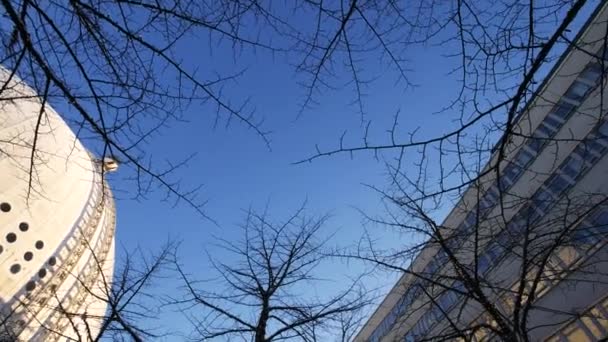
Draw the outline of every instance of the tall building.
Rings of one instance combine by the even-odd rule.
[[[111,193],[104,179],[104,173],[115,166],[111,161],[101,162],[88,152],[62,118],[47,103],[43,112],[40,98],[14,75],[9,83],[10,72],[0,68],[0,84],[4,85],[0,97],[0,340],[23,341],[89,340],[100,329],[106,310],[105,298],[112,278],[114,253],[115,210]]]
[[[605,88],[608,65],[606,42],[608,15],[608,2],[602,2],[560,59],[517,119],[513,134],[505,143],[502,156],[496,150],[487,165],[496,165],[497,158],[503,158],[498,173],[492,172],[470,187],[444,221],[440,228],[447,238],[443,241],[427,245],[418,255],[358,333],[354,341],[387,341],[462,340],[462,335],[450,333],[457,331],[469,333],[472,341],[490,341],[497,336],[492,329],[497,323],[492,317],[504,317],[504,322],[515,322],[514,312],[524,312],[514,303],[526,303],[526,296],[533,296],[525,319],[528,330],[524,332],[531,341],[598,341],[608,337],[608,211],[607,201],[608,187],[608,92]],[[471,280],[469,284],[477,284],[487,303],[477,300],[465,278],[455,269],[454,255],[468,272],[482,280]],[[543,265],[530,264],[526,272],[522,271],[527,260],[544,255]],[[467,332],[467,327],[484,327],[488,327]],[[488,315],[489,308],[496,311]]]

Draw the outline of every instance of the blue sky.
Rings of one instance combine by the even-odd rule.
[[[265,57],[247,56],[248,72],[231,87],[235,97],[251,97],[256,105],[256,111],[265,117],[268,128],[273,131],[270,151],[254,133],[235,123],[227,129],[221,126],[213,130],[213,113],[193,107],[187,123],[174,123],[151,141],[147,148],[157,155],[170,156],[178,160],[193,153],[198,154],[178,175],[187,184],[204,183],[200,196],[209,199],[205,212],[218,222],[218,226],[200,217],[195,211],[185,205],[173,206],[156,198],[138,202],[128,199],[128,195],[117,191],[117,242],[128,250],[137,246],[153,251],[169,238],[181,241],[179,253],[188,270],[204,279],[210,272],[204,251],[213,242],[212,234],[229,239],[239,239],[237,225],[243,218],[242,208],[261,208],[269,201],[272,215],[277,218],[285,218],[306,199],[310,215],[330,213],[332,217],[326,227],[326,234],[336,232],[332,245],[346,246],[356,242],[363,232],[363,220],[357,208],[375,216],[382,213],[380,197],[362,184],[369,184],[384,187],[388,180],[383,162],[374,159],[370,153],[361,153],[352,158],[342,155],[297,165],[291,164],[314,153],[316,144],[322,147],[335,147],[342,132],[348,130],[347,139],[354,144],[360,143],[362,131],[361,117],[350,103],[354,95],[351,90],[337,91],[331,96],[323,98],[321,104],[297,117],[304,90],[294,81],[294,70],[286,63],[274,62]],[[443,59],[435,53],[422,50],[419,54],[424,63],[412,73],[412,80],[421,86],[415,89],[403,90],[389,77],[376,82],[368,88],[366,102],[376,136],[382,135],[396,111],[401,108],[404,125],[440,128],[447,126],[440,115],[419,114],[435,112],[451,94],[450,82],[436,82],[446,71],[436,67]],[[131,190],[132,184],[121,180],[120,171],[112,178],[113,186],[119,189]],[[392,240],[388,232],[378,227],[369,227],[388,246]],[[326,265],[326,272],[344,271],[344,263],[336,262],[335,266]],[[392,286],[392,276],[377,283],[371,281],[370,286]],[[167,314],[187,330],[187,323],[178,315]],[[173,284],[164,283],[163,288],[169,289]]]
[[[290,59],[279,56],[274,58],[263,52],[253,53],[247,49],[235,59],[227,48],[218,48],[212,57],[207,53],[208,45],[204,37],[189,37],[177,50],[185,65],[215,68],[228,71],[247,67],[247,72],[236,81],[226,84],[223,92],[236,100],[250,98],[258,114],[265,118],[265,128],[271,130],[272,150],[268,149],[260,138],[236,122],[226,129],[222,125],[213,128],[214,114],[207,106],[192,104],[187,113],[187,122],[173,122],[144,147],[154,155],[179,160],[194,153],[198,155],[177,175],[186,185],[204,183],[200,197],[210,200],[205,210],[218,224],[203,219],[189,207],[160,201],[162,192],[141,201],[133,201],[126,192],[133,190],[133,184],[121,178],[120,170],[110,180],[117,193],[117,244],[128,250],[138,247],[151,251],[157,250],[169,238],[181,241],[179,255],[189,271],[204,277],[211,275],[204,251],[213,241],[213,234],[228,239],[239,239],[237,225],[243,218],[242,208],[262,208],[269,201],[272,215],[277,218],[286,217],[306,199],[310,213],[316,215],[330,212],[332,216],[326,227],[328,233],[336,232],[331,244],[346,246],[356,241],[364,231],[363,219],[356,209],[360,209],[372,215],[381,215],[383,211],[379,196],[361,184],[369,184],[384,188],[388,183],[384,163],[374,159],[370,153],[357,154],[352,158],[341,155],[297,165],[292,164],[314,153],[316,143],[322,148],[335,147],[343,131],[348,130],[346,141],[359,145],[364,127],[356,107],[350,104],[355,96],[348,85],[319,97],[320,103],[297,118],[304,94]],[[400,128],[404,134],[420,125],[422,134],[437,134],[454,126],[455,113],[433,114],[452,100],[458,90],[455,77],[449,73],[458,61],[444,56],[452,47],[444,46],[421,46],[409,52],[411,81],[418,87],[404,89],[384,66],[369,60],[364,67],[383,76],[365,88],[366,119],[372,119],[372,135],[378,139],[387,137],[385,132],[397,110],[401,110]],[[368,226],[384,247],[399,244],[404,238],[378,227]],[[188,324],[179,314],[168,312],[167,321],[174,330],[189,330]],[[395,274],[369,281],[370,287],[392,286]],[[344,272],[344,263],[326,264],[324,272]],[[174,291],[176,283],[169,280],[158,286],[158,292]]]

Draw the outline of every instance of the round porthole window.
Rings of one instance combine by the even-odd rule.
[[[6,238],[7,242],[12,243],[16,241],[17,237],[15,233],[10,233],[6,235]]]
[[[41,249],[45,246],[44,245],[43,241],[39,240],[35,243],[35,247],[40,250]]]
[[[54,266],[56,263],[56,258],[54,257],[50,257],[48,263],[50,266]]]
[[[26,222],[21,222],[19,225],[19,229],[23,232],[27,231],[29,228],[29,224]]]
[[[33,257],[33,253],[28,251],[24,255],[24,260],[29,261],[31,261]]]
[[[46,269],[43,268],[39,270],[38,274],[39,278],[43,278],[45,277],[47,272]]]
[[[0,255],[3,251],[3,247],[4,246],[0,245]]]
[[[10,267],[10,271],[13,275],[14,274],[18,273],[21,269],[21,268],[20,264],[14,264]]]
[[[11,209],[11,205],[9,203],[3,202],[4,203],[0,203],[0,210],[3,212],[9,212]]]
[[[28,291],[31,291],[35,289],[36,285],[34,281],[31,281],[27,283],[25,288],[27,292]]]

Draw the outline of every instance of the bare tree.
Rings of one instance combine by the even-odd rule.
[[[30,326],[38,330],[34,338],[52,341],[56,340],[77,341],[142,341],[161,336],[167,333],[162,325],[151,328],[150,323],[159,317],[161,304],[152,293],[157,290],[155,280],[159,279],[174,253],[175,245],[168,242],[157,255],[145,255],[139,250],[124,253],[124,260],[118,261],[116,266],[108,263],[92,246],[88,246],[93,256],[86,272],[72,273],[67,277],[74,279],[77,291],[70,296],[74,298],[69,302],[64,301],[65,293],[58,293],[56,289],[51,291],[51,296],[45,298],[42,292],[20,304],[25,308],[25,313],[45,319],[30,322]],[[16,340],[23,328],[22,322],[24,315],[15,313],[3,316],[2,327],[3,339]],[[116,275],[109,279],[107,275],[110,269],[114,269]],[[42,311],[51,313],[47,316],[37,316]]]
[[[22,98],[9,91],[11,81],[18,77],[38,92],[27,96],[39,99],[43,106],[38,121],[44,116],[44,107],[50,104],[62,108],[63,117],[77,129],[79,138],[93,140],[90,145],[101,158],[112,156],[131,169],[126,178],[134,178],[135,185],[134,197],[142,197],[155,188],[165,189],[168,197],[185,202],[203,214],[202,202],[196,200],[195,187],[184,188],[172,174],[188,160],[171,160],[165,167],[155,162],[154,154],[147,150],[145,144],[159,129],[173,122],[187,119],[187,109],[194,105],[216,117],[216,123],[237,121],[249,128],[267,144],[270,138],[245,98],[239,102],[225,97],[221,89],[243,71],[221,76],[213,70],[199,70],[184,63],[176,51],[185,37],[209,34],[209,42],[232,47],[235,53],[244,48],[257,49],[272,52],[276,49],[256,37],[256,29],[252,26],[242,29],[256,10],[249,4],[235,2],[195,1],[71,1],[5,0],[0,5],[3,18],[1,39],[0,63],[9,70],[0,87],[0,97],[3,102]],[[32,146],[32,159],[36,154],[35,137]]]
[[[355,336],[362,326],[365,321],[366,317],[364,309],[367,309],[367,306],[362,306],[357,310],[352,310],[348,312],[341,313],[335,321],[336,327],[331,331],[335,336],[335,341],[340,342],[348,342],[353,340]]]
[[[284,222],[273,222],[266,212],[259,214],[250,209],[242,229],[242,239],[238,242],[221,240],[223,252],[222,260],[213,259],[214,270],[218,271],[220,284],[213,290],[208,290],[215,282],[199,283],[186,273],[181,265],[177,264],[177,269],[185,284],[186,298],[170,300],[186,308],[195,329],[195,339],[200,340],[214,339],[268,341],[291,339],[308,341],[321,340],[327,335],[327,330],[333,328],[335,322],[342,321],[348,325],[353,324],[342,320],[348,315],[359,311],[366,303],[366,297],[362,292],[356,280],[334,295],[327,293],[313,295],[311,287],[315,285],[323,286],[323,280],[316,275],[323,258],[322,250],[323,242],[319,240],[319,234],[327,217],[312,218],[305,215],[303,206]],[[234,258],[234,262],[222,261]]]
[[[470,103],[461,102],[461,113],[466,113],[451,132],[417,140],[413,132],[409,141],[397,141],[398,116],[389,132],[390,140],[385,144],[371,145],[366,134],[363,146],[348,148],[342,138],[336,150],[317,153],[312,159],[339,153],[394,151],[395,159],[386,158],[391,177],[388,190],[371,187],[387,201],[387,216],[367,216],[371,222],[388,227],[407,237],[398,248],[389,250],[375,244],[372,238],[364,237],[354,250],[338,253],[342,256],[365,261],[403,274],[384,314],[375,316],[382,321],[365,334],[369,341],[391,340],[426,341],[452,340],[481,341],[496,339],[506,341],[532,341],[558,334],[576,319],[594,321],[598,332],[588,332],[596,338],[606,337],[605,317],[581,293],[602,301],[607,291],[606,228],[608,224],[606,182],[599,181],[608,151],[608,127],[605,104],[607,33],[605,4],[599,4],[593,15],[594,22],[583,26],[583,33],[575,38],[567,38],[567,31],[585,2],[568,3],[565,14],[550,27],[548,38],[538,39],[535,20],[547,8],[528,3],[527,43],[520,48],[528,57],[514,61],[517,77],[511,81],[511,88],[500,89],[506,100],[483,107],[475,100],[487,89],[484,83],[469,87],[465,82],[460,96],[473,96]],[[557,75],[549,73],[554,82],[535,86],[533,80],[542,76],[541,65],[552,65],[551,54],[561,42],[568,46],[570,72],[566,75],[559,61]],[[459,32],[473,39],[474,33],[503,32],[503,27],[486,32],[483,23],[469,27],[457,21]],[[477,39],[474,44],[484,56],[497,41]],[[463,78],[471,77],[466,68],[477,62],[461,51]],[[459,1],[455,19],[475,8]],[[564,129],[567,121],[586,128],[576,134],[572,128]],[[497,77],[496,69],[476,69],[484,72],[483,77]],[[445,219],[440,212],[448,208],[454,208]],[[558,91],[553,88],[568,76]],[[472,42],[462,38],[463,47]],[[544,113],[533,116],[534,109]],[[508,75],[514,69],[504,69]]]

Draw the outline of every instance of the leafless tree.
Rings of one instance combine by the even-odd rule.
[[[605,119],[606,56],[608,36],[605,16],[592,24],[598,34],[582,39],[567,37],[575,19],[585,5],[584,1],[545,3],[491,3],[505,12],[505,19],[491,29],[479,19],[496,12],[459,1],[453,9],[453,21],[463,49],[456,53],[462,60],[462,90],[455,102],[447,105],[444,114],[459,113],[454,130],[418,140],[415,128],[408,139],[399,140],[398,115],[389,131],[389,140],[384,144],[372,144],[366,129],[362,145],[348,148],[343,136],[335,150],[317,152],[309,161],[334,154],[370,151],[387,160],[391,184],[387,190],[372,186],[387,202],[387,216],[366,216],[370,222],[389,227],[405,237],[400,246],[389,251],[365,236],[354,250],[338,252],[340,256],[358,259],[402,274],[399,286],[391,295],[386,313],[375,318],[382,320],[369,336],[369,341],[390,340],[425,341],[453,340],[480,341],[495,339],[507,341],[530,341],[549,336],[577,318],[603,322],[606,317],[572,298],[573,291],[606,294],[606,229],[608,225],[606,185],[599,177],[608,146],[608,124]],[[537,85],[536,81],[549,73],[542,69],[556,64],[553,55],[564,51],[560,46],[576,53],[584,62],[570,64],[576,77],[564,82],[564,88],[551,95],[545,89],[547,82]],[[568,119],[590,130],[581,133],[560,131]],[[503,33],[523,44],[500,47]],[[545,119],[528,113],[535,109],[548,112]],[[599,326],[596,338],[608,331],[603,323],[593,323]],[[552,14],[545,12],[553,6],[566,6]],[[509,16],[515,13],[528,13],[518,19]],[[542,152],[545,162],[533,163]],[[454,208],[446,219],[440,212]],[[500,96],[487,96],[492,87]],[[468,25],[465,18],[479,22]],[[600,2],[596,14],[604,8]],[[548,35],[537,35],[540,29]]]
[[[331,331],[335,336],[335,341],[344,342],[348,342],[353,340],[355,336],[362,326],[365,321],[366,317],[364,310],[368,308],[367,306],[361,306],[361,308],[357,310],[354,310],[340,314],[336,320],[335,318],[335,323],[336,327]]]
[[[34,316],[41,311],[49,311],[54,312],[44,321],[30,322],[30,326],[39,330],[35,338],[49,340],[84,341],[142,341],[161,336],[168,333],[161,324],[151,328],[151,323],[158,318],[160,303],[153,294],[158,281],[174,253],[175,245],[168,242],[157,255],[146,255],[140,250],[124,253],[124,259],[116,262],[116,266],[111,265],[94,250],[92,246],[88,246],[93,254],[92,263],[87,272],[67,275],[75,280],[78,291],[71,296],[77,298],[68,303],[63,300],[64,295],[54,291],[50,297],[44,297],[44,293],[40,293],[20,304],[25,307],[25,312]],[[13,340],[17,339],[23,327],[19,322],[22,318],[17,314],[3,316],[3,339]],[[107,275],[109,269],[114,269],[115,276],[111,279]],[[101,281],[91,282],[93,278]]]
[[[77,129],[79,138],[92,141],[90,145],[100,157],[112,156],[117,159],[131,171],[127,177],[135,179],[134,197],[142,197],[155,188],[165,189],[168,197],[185,202],[203,214],[203,202],[197,201],[195,187],[184,188],[172,174],[188,160],[172,160],[164,167],[155,161],[166,158],[150,152],[144,145],[159,129],[173,122],[187,119],[187,109],[198,104],[197,110],[210,112],[216,123],[237,121],[249,128],[268,145],[269,137],[247,100],[228,99],[222,91],[223,87],[243,72],[237,71],[228,75],[219,75],[213,70],[200,70],[185,63],[177,51],[185,37],[208,35],[210,44],[216,48],[227,46],[235,52],[248,48],[272,52],[276,49],[255,35],[258,30],[248,24],[249,18],[257,13],[253,3],[198,1],[75,1],[6,0],[1,3],[2,20],[0,62],[9,72],[0,85],[0,97],[3,102],[21,99],[8,89],[12,80],[19,78],[36,90],[37,94],[29,94],[44,104],[37,121],[44,116],[44,107],[50,104],[62,109],[63,117]],[[32,147],[32,157],[36,155],[35,138]]]
[[[274,222],[266,212],[259,214],[250,209],[242,229],[242,238],[239,242],[222,240],[221,245],[224,252],[221,260],[213,259],[213,265],[219,276],[219,284],[198,282],[178,264],[177,269],[185,284],[186,296],[182,299],[172,299],[171,302],[186,308],[195,328],[194,340],[218,339],[235,340],[274,341],[289,339],[310,341],[327,339],[328,330],[334,328],[336,322],[345,322],[344,329],[350,330],[351,321],[345,321],[346,316],[359,311],[366,303],[366,297],[355,280],[334,295],[329,291],[315,295],[311,292],[314,285],[330,287],[330,283],[318,278],[318,268],[323,260],[322,246],[319,235],[327,217],[306,217],[303,206],[284,222]]]
[[[7,29],[3,31],[3,64],[33,85],[43,98],[62,102],[72,110],[75,124],[102,141],[101,155],[114,154],[132,166],[141,195],[155,183],[164,186],[170,194],[200,209],[189,193],[168,178],[168,171],[153,168],[140,145],[169,119],[181,119],[182,106],[201,100],[218,108],[217,115],[239,120],[266,140],[268,136],[246,107],[232,104],[221,95],[221,85],[239,74],[208,78],[184,67],[172,53],[182,36],[195,32],[206,32],[237,47],[279,52],[262,33],[270,32],[292,44],[288,54],[297,59],[297,70],[305,78],[302,111],[313,107],[329,89],[352,86],[357,111],[365,115],[361,143],[350,143],[344,133],[334,149],[319,149],[302,163],[337,154],[351,155],[367,151],[388,161],[392,189],[379,191],[393,207],[387,218],[369,218],[413,234],[423,242],[393,251],[383,251],[373,244],[362,245],[352,256],[407,274],[421,282],[406,298],[427,298],[419,308],[446,319],[439,338],[459,337],[467,339],[484,329],[506,340],[529,339],[531,311],[542,311],[538,305],[545,283],[571,267],[548,269],[555,256],[578,251],[588,232],[600,234],[604,225],[593,220],[605,205],[602,194],[570,194],[558,185],[550,200],[534,193],[521,196],[502,181],[530,163],[511,159],[513,151],[530,141],[536,149],[550,148],[556,152],[568,144],[576,143],[584,157],[594,154],[595,143],[603,144],[606,33],[578,45],[572,34],[586,9],[599,3],[590,1],[446,1],[299,1],[278,9],[264,2],[128,1],[70,1],[66,4],[31,0],[2,1]],[[224,240],[227,249],[243,257],[243,263],[234,267],[220,262],[214,263],[234,292],[226,294],[198,290],[193,279],[179,268],[190,292],[185,301],[206,308],[210,316],[195,316],[201,338],[230,335],[256,336],[256,340],[283,338],[292,333],[304,339],[314,339],[320,320],[306,320],[327,311],[327,307],[294,303],[299,310],[283,311],[287,316],[277,318],[268,330],[270,293],[275,294],[285,257],[279,250],[309,239],[307,233],[283,235],[301,218],[299,212],[285,224],[267,224],[265,215],[250,214],[244,229],[248,238],[240,245]],[[450,124],[440,133],[419,132],[419,127],[402,127],[408,116],[430,115],[399,110],[384,142],[371,132],[374,114],[365,109],[366,90],[379,71],[365,69],[370,61],[381,61],[390,68],[388,74],[406,88],[414,85],[409,74],[408,53],[426,45],[438,45],[447,52],[446,61],[457,61],[450,75],[459,83],[457,94],[440,110]],[[534,135],[522,118],[530,99],[543,87],[542,80],[566,47],[592,57],[593,62],[576,71],[598,74],[582,95],[593,92],[600,101],[592,108],[569,108],[566,113],[593,118],[597,126],[589,137],[556,138],[550,135]],[[519,282],[487,280],[484,257],[498,238],[521,276]],[[466,234],[449,224],[440,224],[435,212],[456,204],[468,221]],[[407,267],[414,257],[438,252],[447,271],[412,270]],[[320,259],[305,251],[303,269],[295,268],[296,284],[309,280],[309,271]],[[485,203],[487,195],[497,212],[487,213],[483,207],[453,201],[465,194],[477,193],[476,203]],[[459,316],[442,308],[443,293],[452,293],[459,298]],[[560,210],[558,215],[536,218],[537,207],[530,209],[532,200]],[[478,318],[467,317],[464,302],[473,302],[484,314],[477,324],[469,324]],[[304,30],[290,25],[293,13],[314,18]],[[252,321],[238,314],[252,305],[260,310]],[[512,296],[511,306],[498,308],[494,299]],[[347,292],[330,300],[331,307],[341,307]],[[517,223],[517,233],[503,237],[511,221]],[[179,86],[161,82],[168,71]],[[264,265],[273,261],[268,255],[279,258],[278,270]],[[309,231],[313,221],[301,221],[301,231]],[[547,107],[564,105],[546,97]],[[243,37],[254,21],[261,25]],[[315,322],[288,329],[295,322]],[[588,273],[597,274],[592,261]],[[228,308],[243,305],[236,313]],[[576,313],[566,312],[563,321]],[[584,174],[582,166],[573,175]]]

